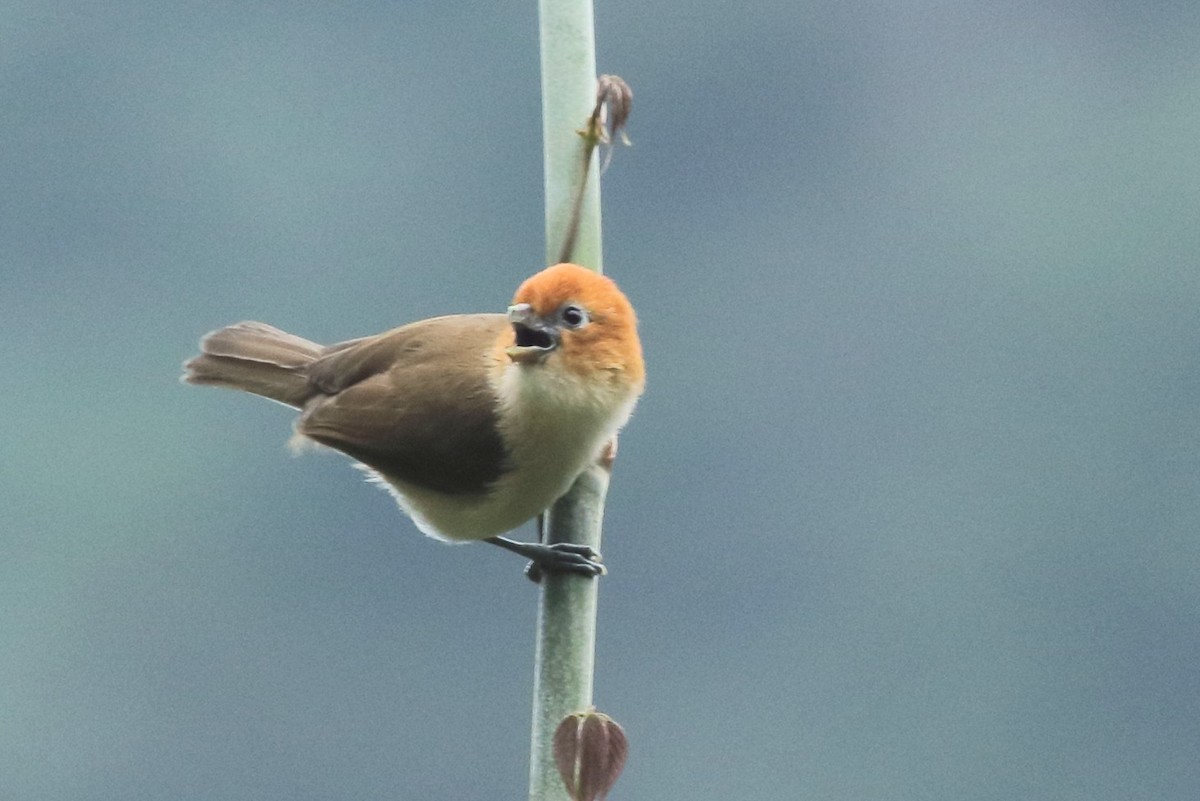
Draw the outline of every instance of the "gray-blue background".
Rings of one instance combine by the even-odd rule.
[[[612,799],[1156,799],[1200,798],[1200,6],[1194,2],[599,2],[599,65],[635,86],[634,148],[620,151],[604,180],[607,266],[640,308],[650,388],[625,436],[609,502],[596,701],[627,726],[634,752]],[[262,319],[319,341],[342,340],[436,313],[503,309],[517,282],[542,264],[540,128],[534,3],[17,2],[0,11],[0,796],[26,801],[112,799],[483,799],[524,797],[535,589],[520,577],[520,560],[483,546],[444,547],[425,539],[336,455],[288,456],[288,413],[258,399],[176,385],[178,366],[206,330],[244,318]]]

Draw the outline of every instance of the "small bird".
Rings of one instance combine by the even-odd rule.
[[[345,453],[389,491],[422,532],[445,541],[485,540],[532,559],[536,568],[594,575],[604,572],[597,555],[587,546],[517,542],[500,536],[545,511],[609,447],[630,416],[644,386],[644,365],[634,309],[612,280],[583,267],[563,262],[545,269],[521,283],[506,314],[449,315],[419,321],[372,336],[323,346],[259,322],[243,322],[208,333],[201,341],[201,354],[185,363],[183,382],[242,390],[299,409],[293,443],[314,442]]]

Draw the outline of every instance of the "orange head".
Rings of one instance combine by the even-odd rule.
[[[508,341],[507,356],[518,365],[536,365],[551,359],[559,360],[562,369],[589,379],[603,378],[639,389],[644,380],[644,367],[635,313],[630,302],[611,279],[578,265],[563,263],[549,267],[529,278],[518,289],[507,314],[514,329]]]

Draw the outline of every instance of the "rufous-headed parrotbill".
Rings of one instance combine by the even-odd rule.
[[[243,322],[209,333],[201,342],[202,354],[185,363],[184,381],[239,389],[299,409],[295,437],[344,452],[386,487],[424,533],[448,541],[487,540],[533,559],[541,568],[595,574],[603,571],[591,549],[581,546],[520,543],[499,536],[546,510],[606,448],[629,417],[644,385],[644,367],[634,309],[612,280],[580,266],[562,263],[548,268],[522,282],[506,314],[449,315],[415,322],[375,335],[325,347],[259,322]]]

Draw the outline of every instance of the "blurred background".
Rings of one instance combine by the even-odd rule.
[[[639,2],[598,0],[599,71],[622,74],[636,91],[631,148],[618,151],[604,181],[606,267],[639,307],[650,370],[648,392],[622,440],[607,516],[595,700],[626,727],[634,750],[612,799],[1192,799],[1200,796],[1200,11],[1196,2]],[[485,546],[430,542],[336,454],[289,456],[290,413],[260,399],[177,384],[179,366],[205,331],[241,319],[260,319],[318,341],[339,341],[442,312],[503,310],[518,281],[543,265],[536,4],[184,2],[17,2],[0,10],[0,354],[0,796],[24,801],[110,799],[496,799],[525,797],[535,594],[515,557]]]

